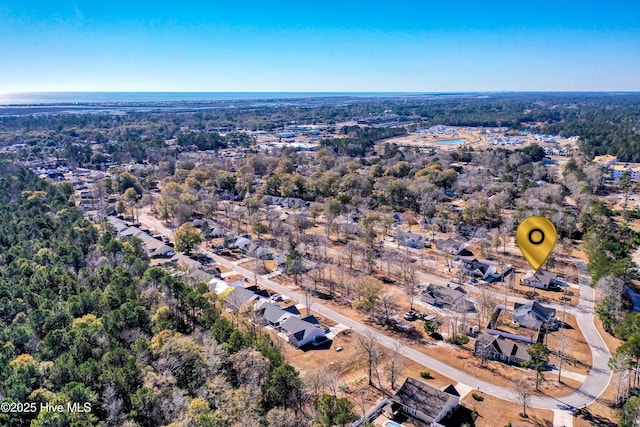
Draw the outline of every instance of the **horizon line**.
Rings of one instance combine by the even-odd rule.
[[[618,90],[614,89],[606,90],[548,90],[541,89],[537,90],[461,90],[439,91],[312,91],[237,91],[190,90],[80,90],[24,91],[4,92],[0,90],[0,95],[31,94],[92,93],[147,93],[151,94],[156,93],[200,93],[204,94],[209,93],[223,93],[235,94],[239,93],[254,94],[259,93],[272,94],[360,94],[451,94],[500,93],[640,93],[640,90]]]

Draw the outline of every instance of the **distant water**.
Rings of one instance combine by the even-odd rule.
[[[62,104],[66,105],[81,104],[109,104],[132,103],[158,103],[226,101],[292,99],[337,97],[356,98],[418,96],[426,94],[391,92],[373,92],[369,93],[363,92],[34,92],[30,93],[0,93],[0,105],[31,105]]]
[[[461,144],[467,141],[463,138],[460,139],[454,139],[437,141],[436,144],[445,145],[454,145]]]

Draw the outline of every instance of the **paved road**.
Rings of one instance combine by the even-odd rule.
[[[567,406],[579,408],[590,404],[604,391],[609,382],[611,373],[607,365],[610,354],[593,322],[594,291],[589,285],[590,279],[588,271],[583,261],[576,260],[580,274],[579,286],[581,286],[580,301],[576,315],[577,322],[592,350],[593,358],[593,367],[586,379],[577,391],[568,396],[559,398],[547,397],[532,397],[530,406],[538,408],[555,410]],[[515,398],[511,389],[498,386],[478,379],[469,373],[458,370],[417,350],[406,346],[394,338],[381,334],[378,330],[359,323],[337,312],[314,300],[310,307],[319,314],[342,324],[363,335],[375,334],[379,343],[391,350],[400,343],[400,353],[417,362],[454,380],[502,399],[514,402]],[[257,276],[258,282],[262,286],[288,296],[299,303],[305,304],[306,299],[304,295],[261,276]],[[159,231],[169,237],[173,237],[173,232],[158,220],[148,215],[140,214],[140,222]],[[253,277],[253,272],[211,252],[206,251],[215,261],[248,277]]]

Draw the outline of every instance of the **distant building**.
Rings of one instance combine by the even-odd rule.
[[[640,163],[619,163],[616,157],[611,155],[604,155],[602,156],[596,156],[593,161],[595,163],[607,169],[612,179],[617,179],[622,177],[627,173],[632,180],[640,180]]]
[[[606,168],[608,168],[612,166],[613,165],[617,164],[617,158],[616,156],[608,155],[603,155],[599,156],[595,156],[593,162],[602,166]]]
[[[284,208],[295,209],[305,209],[309,207],[309,203],[301,199],[292,197],[283,197],[266,195],[263,199],[264,204],[268,206],[276,205]]]

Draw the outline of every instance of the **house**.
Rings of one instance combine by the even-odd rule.
[[[485,238],[487,235],[487,229],[484,227],[479,227],[467,225],[462,225],[460,224],[456,226],[456,235],[469,239],[476,238]]]
[[[325,331],[318,323],[314,316],[309,316],[302,319],[298,317],[292,316],[283,322],[280,326],[281,331],[287,336],[289,343],[298,348],[313,341],[325,336]]]
[[[236,248],[242,251],[243,252],[247,252],[249,249],[251,242],[249,238],[244,236],[240,236],[234,241],[229,243],[229,248]]]
[[[428,240],[426,236],[416,233],[408,232],[399,230],[396,237],[397,241],[404,246],[416,249],[421,249],[428,246]]]
[[[465,249],[465,245],[461,242],[449,238],[447,239],[441,239],[436,241],[436,249],[443,252],[454,255],[458,255],[461,251]]]
[[[129,226],[123,221],[118,218],[110,215],[108,218],[109,223],[114,227],[119,235],[126,237],[135,237],[141,240],[144,248],[149,258],[169,258],[175,255],[175,250],[164,243],[164,242],[151,236],[149,233],[144,231],[137,227]]]
[[[247,251],[247,255],[262,260],[267,260],[272,259],[272,250],[263,242],[252,242],[249,246]]]
[[[557,288],[560,283],[557,279],[557,274],[544,270],[537,270],[539,271],[530,270],[520,281],[521,285],[526,286],[542,289],[550,289]]]
[[[510,341],[500,336],[482,334],[477,337],[474,349],[474,355],[487,359],[496,360],[506,363],[520,365],[532,359],[528,353],[529,345]]]
[[[460,268],[465,274],[485,280],[490,281],[498,277],[502,274],[498,270],[498,264],[497,262],[480,259],[470,256],[463,256],[459,255],[455,258],[460,264]]]
[[[268,206],[276,205],[284,208],[295,209],[305,209],[309,206],[309,202],[307,202],[301,199],[292,197],[284,197],[272,196],[266,195],[263,199],[264,204]]]
[[[208,282],[208,286],[209,290],[215,292],[216,295],[221,295],[228,289],[235,287],[230,284],[220,278],[214,277]]]
[[[466,294],[461,287],[455,288],[446,287],[429,284],[426,290],[422,293],[421,300],[426,303],[439,308],[453,310],[457,312],[465,312],[470,313],[476,311],[473,303],[466,298]]]
[[[223,227],[219,226],[214,228],[209,232],[209,233],[212,238],[218,238],[225,237],[229,236],[230,232],[230,231]]]
[[[256,314],[262,319],[263,326],[270,326],[278,329],[282,323],[286,321],[290,317],[299,315],[299,311],[293,306],[286,309],[281,308],[280,305],[271,303],[265,303],[257,310]]]
[[[250,290],[240,287],[234,287],[230,293],[225,297],[225,302],[228,307],[233,310],[239,310],[243,305],[248,304],[252,304],[256,302],[260,297]]]
[[[150,238],[143,242],[147,253],[150,258],[167,258],[174,257],[175,253],[174,249],[165,244],[161,241],[154,238]]]
[[[526,304],[514,303],[514,311],[512,315],[513,322],[521,326],[533,329],[538,329],[542,327],[548,327],[553,329],[557,328],[556,310],[545,306],[535,301],[532,301]]]
[[[277,253],[272,255],[272,259],[274,263],[273,269],[276,269],[284,273],[287,273],[287,266],[286,262],[288,257],[288,253]],[[308,259],[303,257],[302,260],[302,265],[305,272],[316,267],[316,263]]]
[[[124,221],[120,219],[115,216],[109,216],[108,219],[109,223],[113,226],[117,233],[119,234],[125,230],[129,227],[127,223]]]
[[[424,216],[420,219],[419,224],[419,226],[422,228],[426,229],[427,228],[431,225],[435,223],[434,220],[434,218],[426,217],[428,216]]]
[[[400,411],[405,415],[413,418],[432,427],[441,427],[440,421],[453,412],[460,405],[460,396],[454,386],[450,385],[446,387],[442,390],[413,378],[407,378],[402,386],[391,399],[391,403],[385,407],[383,411],[392,418],[396,417]]]

